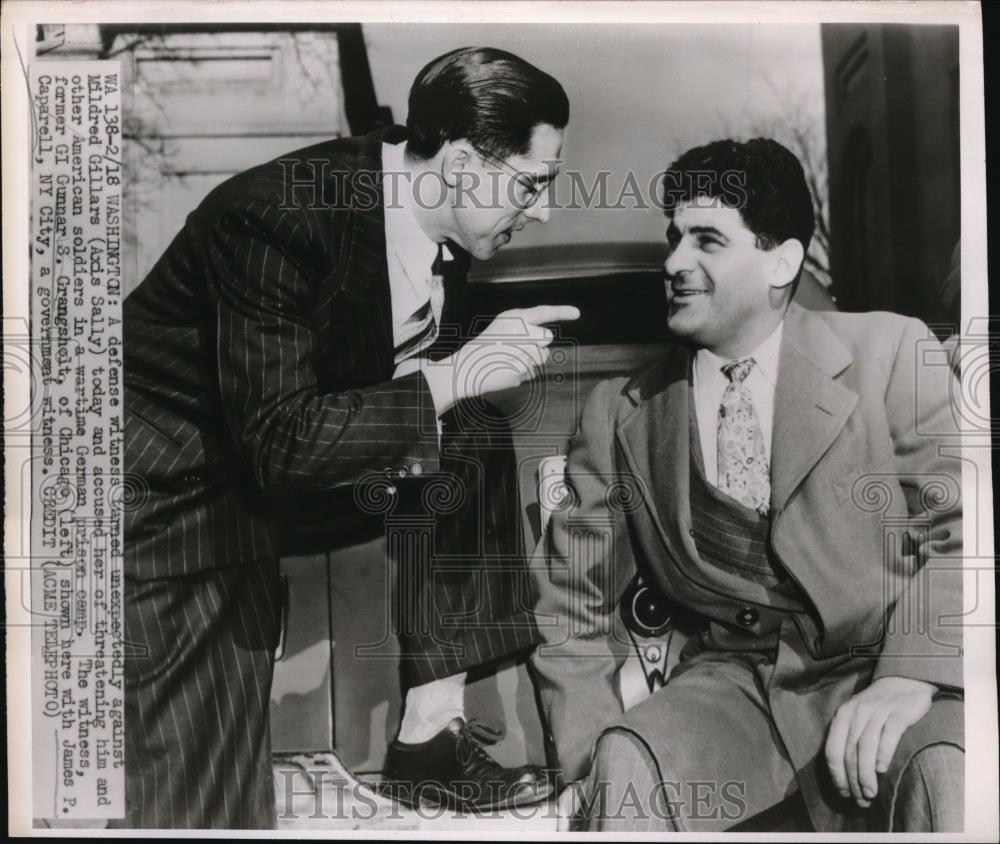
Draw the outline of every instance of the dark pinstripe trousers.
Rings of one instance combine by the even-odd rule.
[[[229,567],[182,576],[145,580],[126,579],[125,628],[130,657],[126,659],[126,820],[117,826],[132,828],[268,829],[276,825],[268,710],[280,610],[276,562]],[[523,556],[515,461],[509,424],[486,403],[460,405],[444,418],[440,472],[399,484],[401,506],[386,521],[391,560],[398,568],[394,619],[401,646],[403,682],[414,685],[488,664],[537,643],[533,611],[534,597]],[[394,535],[414,531],[423,541],[393,544]]]
[[[273,561],[154,580],[125,580],[126,688],[126,819],[120,826],[131,828],[267,829],[276,826],[268,715],[274,651],[279,630],[277,563]]]
[[[534,618],[534,594],[523,552],[516,464],[510,424],[491,404],[480,399],[462,402],[443,416],[440,472],[398,484],[400,504],[386,522],[390,563],[396,565],[395,631],[401,646],[401,673],[404,686],[413,686],[486,665],[537,644],[538,633]]]

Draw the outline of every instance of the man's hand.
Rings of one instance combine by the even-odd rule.
[[[851,796],[862,809],[868,807],[878,791],[877,774],[887,770],[903,733],[929,711],[936,687],[930,683],[902,677],[881,677],[842,705],[831,722],[825,753],[834,784],[843,796]]]
[[[544,325],[578,319],[580,310],[571,306],[537,306],[529,309],[513,309],[499,314],[483,332],[440,363],[423,367],[439,416],[454,404],[462,400],[515,387],[535,376],[548,359],[548,348],[555,334]]]
[[[562,791],[557,800],[556,808],[557,814],[557,831],[562,832],[572,831],[571,826],[572,820],[579,810],[580,804],[579,782],[568,786]]]

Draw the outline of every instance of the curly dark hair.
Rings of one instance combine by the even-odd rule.
[[[664,210],[670,216],[678,205],[701,196],[716,199],[740,211],[744,223],[756,236],[758,248],[770,249],[792,238],[801,242],[804,251],[808,250],[815,228],[814,207],[801,164],[796,156],[774,139],[755,138],[746,142],[724,139],[691,149],[682,154],[665,173],[663,196]]]
[[[435,155],[447,141],[465,139],[482,151],[501,159],[528,152],[535,126],[545,123],[562,130],[569,119],[569,102],[564,90],[556,79],[515,55],[495,48],[466,47],[452,51],[431,61],[417,75],[409,95],[407,124],[409,153],[418,158],[427,159]]]

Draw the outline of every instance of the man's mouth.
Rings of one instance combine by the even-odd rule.
[[[673,289],[672,292],[673,298],[678,299],[688,299],[708,294],[709,291],[700,289],[687,289],[681,290]]]

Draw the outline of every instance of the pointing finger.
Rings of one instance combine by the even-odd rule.
[[[558,306],[540,305],[525,309],[521,313],[521,317],[528,323],[532,325],[539,325],[577,320],[580,316],[580,310],[573,306]]]

